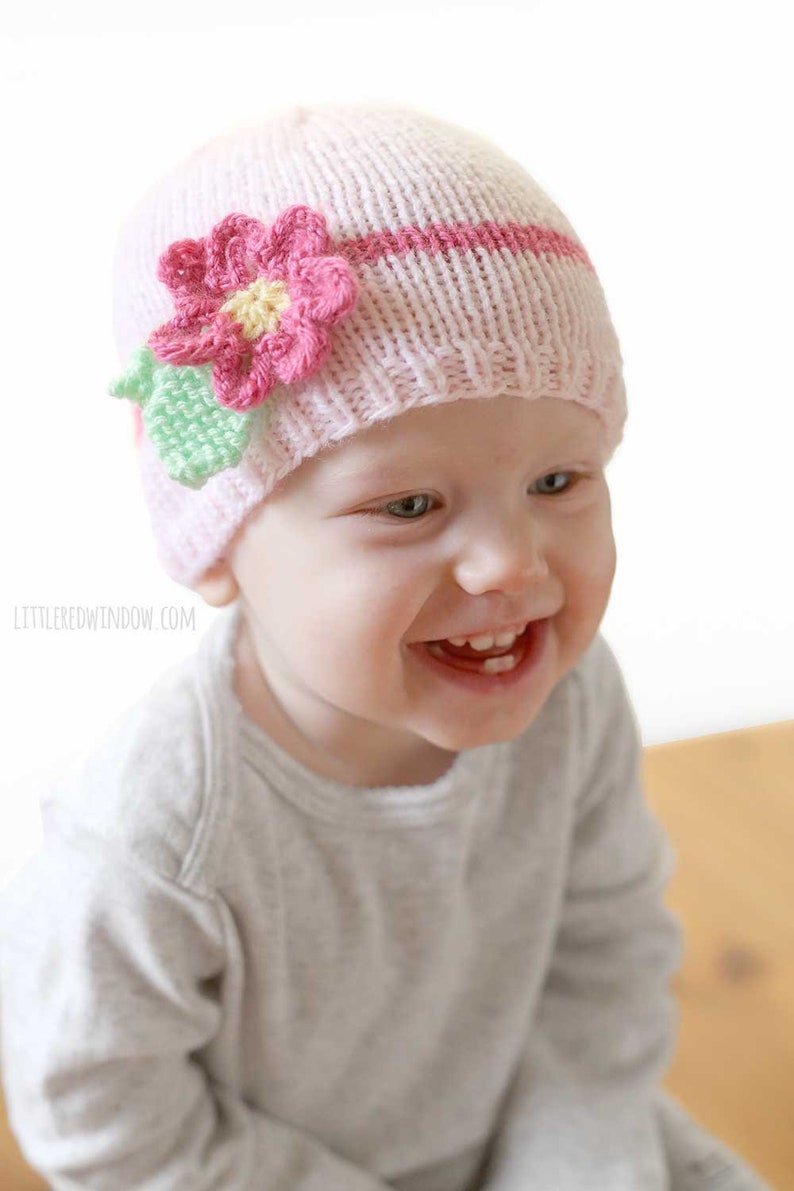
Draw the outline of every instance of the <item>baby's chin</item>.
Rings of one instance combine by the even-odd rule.
[[[458,724],[440,725],[435,729],[424,726],[421,735],[430,744],[441,750],[456,753],[493,744],[508,743],[517,739],[536,721],[546,701],[544,698],[540,706],[529,712],[525,706],[521,715],[506,716],[503,722],[497,724],[493,717],[480,717],[468,724]]]

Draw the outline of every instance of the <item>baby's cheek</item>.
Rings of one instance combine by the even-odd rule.
[[[615,575],[617,559],[615,541],[610,521],[600,518],[588,526],[586,530],[579,534],[578,547],[574,555],[576,568],[580,572],[582,585],[593,589],[594,593],[610,588]]]
[[[592,572],[592,583],[599,593],[609,593],[616,573],[617,558],[614,540],[610,537],[609,542],[603,543],[602,547],[595,555]]]
[[[583,650],[587,648],[605,613],[609,600],[616,570],[616,554],[612,535],[595,540],[582,541],[579,550],[570,559],[568,568],[564,578],[565,602],[560,625],[561,637],[565,644],[568,662],[573,664]]]
[[[367,591],[351,581],[338,569],[336,575],[327,572],[322,583],[313,584],[310,588],[294,595],[292,601],[287,601],[286,614],[297,628],[298,646],[305,656],[329,667],[365,666],[371,653],[376,647],[384,629],[378,618],[378,611],[382,603],[378,591],[370,590],[368,599],[362,597],[362,591]]]

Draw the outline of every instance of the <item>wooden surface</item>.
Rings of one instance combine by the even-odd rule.
[[[668,887],[666,901],[682,923],[685,939],[684,963],[672,983],[682,1013],[677,1053],[663,1083],[701,1124],[745,1158],[778,1191],[794,1191],[794,720],[645,749],[645,774],[648,802],[671,836],[678,865]],[[42,1191],[47,1185],[26,1167],[0,1111],[0,1188],[4,1191]]]
[[[778,1191],[794,1191],[794,720],[645,749],[645,774],[648,802],[671,836],[678,864],[665,899],[682,924],[685,938],[684,962],[672,984],[682,1013],[676,1056],[663,1082],[699,1122],[739,1153]]]

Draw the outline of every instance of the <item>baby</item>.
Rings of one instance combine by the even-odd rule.
[[[293,107],[206,144],[148,192],[122,229],[116,264],[116,326],[124,365],[111,390],[135,410],[141,471],[160,557],[171,576],[222,609],[190,659],[174,667],[108,731],[94,754],[43,798],[44,845],[2,895],[2,1072],[11,1126],[28,1161],[59,1191],[763,1191],[757,1175],[660,1088],[676,1046],[677,1012],[669,981],[682,960],[681,930],[662,900],[675,854],[643,798],[640,730],[615,656],[599,631],[617,566],[605,468],[622,437],[626,411],[619,346],[591,260],[566,218],[522,167],[487,139],[411,107],[383,102]]]

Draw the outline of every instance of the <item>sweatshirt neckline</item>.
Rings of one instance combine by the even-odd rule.
[[[234,645],[240,611],[239,603],[222,609],[208,630],[200,651],[209,670],[208,690],[217,702],[217,710],[233,722],[232,738],[238,742],[240,759],[250,765],[281,795],[307,813],[325,820],[350,825],[422,825],[459,813],[468,802],[487,786],[500,746],[494,743],[459,752],[446,772],[428,785],[363,787],[351,785],[317,773],[284,749],[245,713],[234,687]]]

